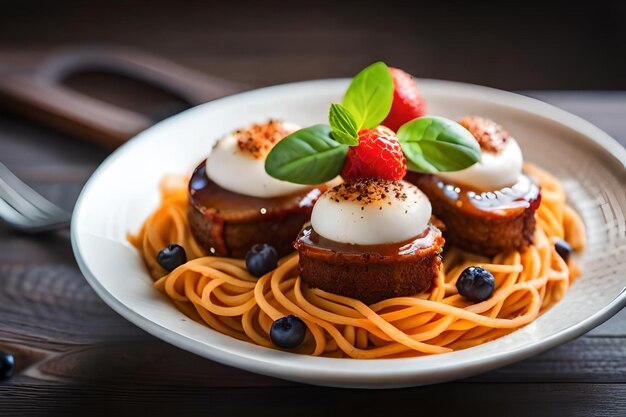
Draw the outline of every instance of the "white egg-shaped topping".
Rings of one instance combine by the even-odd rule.
[[[352,180],[334,187],[320,196],[313,209],[311,223],[313,230],[323,237],[338,242],[361,245],[374,245],[401,242],[418,236],[426,229],[431,217],[431,204],[427,197],[415,186],[403,181],[392,181],[370,178]]]
[[[269,198],[290,194],[307,188],[306,185],[294,184],[276,179],[266,173],[264,165],[266,156],[274,145],[282,139],[301,127],[295,124],[276,120],[270,120],[265,123],[253,124],[233,132],[220,140],[215,146],[209,155],[206,162],[206,173],[211,180],[223,188],[236,193],[254,197]]]
[[[481,148],[481,160],[475,164],[463,170],[451,172],[439,172],[438,176],[453,183],[466,185],[475,189],[483,191],[495,191],[517,183],[522,173],[523,165],[523,157],[522,152],[516,140],[510,136],[501,126],[490,120],[474,116],[461,119],[460,124],[467,128],[477,140]]]
[[[508,138],[499,152],[495,153],[483,151],[481,153],[481,160],[475,164],[463,170],[450,172],[441,172],[436,175],[453,183],[463,184],[479,190],[488,191],[495,191],[517,183],[522,172],[523,162],[523,156],[518,144],[513,138]]]

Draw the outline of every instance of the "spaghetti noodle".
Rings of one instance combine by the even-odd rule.
[[[298,255],[294,254],[281,260],[277,269],[258,279],[248,273],[243,260],[206,256],[194,240],[186,218],[187,198],[185,179],[168,178],[162,182],[162,204],[146,221],[138,235],[129,237],[130,242],[141,251],[152,275],[156,280],[155,287],[165,293],[184,314],[226,335],[267,347],[275,347],[268,336],[273,320],[292,314],[303,320],[309,330],[303,344],[294,351],[305,354],[365,359],[415,356],[447,352],[475,346],[505,335],[531,322],[562,297],[579,271],[572,261],[566,263],[555,250],[554,241],[565,238],[577,250],[585,246],[585,228],[578,215],[566,203],[566,195],[558,179],[535,166],[527,165],[525,170],[539,180],[542,188],[542,202],[536,214],[537,224],[533,244],[523,251],[511,251],[488,258],[447,247],[444,256],[442,270],[431,292],[413,296],[387,299],[368,306],[360,301],[308,287],[298,276]],[[491,298],[476,304],[467,301],[457,293],[455,284],[461,272],[469,266],[482,266],[494,275],[496,286]],[[155,261],[157,251],[171,243],[177,243],[185,248],[189,261],[168,274]]]

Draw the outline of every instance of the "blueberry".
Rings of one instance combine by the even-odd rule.
[[[298,347],[304,340],[306,332],[306,326],[302,320],[295,316],[291,315],[276,320],[272,323],[270,331],[270,340],[278,347],[286,349],[292,349]]]
[[[0,382],[9,378],[13,375],[14,359],[13,355],[9,353],[5,352],[0,352]]]
[[[558,239],[555,243],[555,248],[557,252],[565,262],[568,262],[571,253],[572,253],[573,249],[570,244],[569,244],[565,241],[561,239]]]
[[[471,266],[467,268],[462,272],[457,281],[456,287],[460,295],[470,301],[477,302],[483,301],[490,297],[493,292],[495,285],[495,281],[493,275],[484,268]]]
[[[170,244],[159,252],[156,258],[159,265],[169,272],[173,271],[175,269],[179,266],[187,262],[187,259],[185,251],[183,247],[179,245],[175,244]]]
[[[260,277],[274,269],[278,266],[278,256],[276,250],[271,246],[267,244],[256,244],[250,249],[246,255],[246,267],[251,274],[256,277]]]

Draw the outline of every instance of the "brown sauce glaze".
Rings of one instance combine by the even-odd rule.
[[[208,210],[212,211],[226,222],[246,222],[258,220],[266,220],[272,218],[285,216],[293,213],[310,212],[314,204],[327,187],[323,185],[312,187],[299,192],[284,196],[268,198],[251,197],[226,190],[208,178],[206,174],[206,161],[203,161],[194,171],[189,183],[189,192],[190,204],[200,211],[204,212]]]
[[[309,225],[303,229],[295,243],[296,248],[300,251],[330,254],[334,253],[343,256],[357,255],[360,256],[367,255],[375,257],[386,258],[390,261],[409,256],[416,255],[425,250],[431,249],[441,235],[441,233],[434,225],[428,225],[426,229],[419,235],[415,237],[404,241],[393,243],[373,245],[358,245],[339,242],[328,239],[320,235]]]
[[[458,209],[475,216],[483,216],[491,218],[495,218],[513,215],[515,213],[520,213],[529,208],[534,212],[538,207],[541,200],[540,187],[535,179],[526,175],[522,175],[517,183],[509,187],[505,187],[496,191],[484,191],[476,190],[461,184],[450,184],[436,175],[422,174],[410,172],[405,179],[419,187],[431,198],[436,197],[447,201]]]

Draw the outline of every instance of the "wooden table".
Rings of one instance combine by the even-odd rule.
[[[553,416],[626,416],[626,310],[582,338],[525,361],[465,380],[420,388],[379,391],[329,389],[296,384],[249,373],[215,363],[173,347],[146,333],[117,315],[96,296],[78,270],[70,246],[68,231],[48,235],[28,236],[16,233],[0,224],[0,349],[15,353],[17,364],[16,374],[11,380],[0,383],[0,416],[93,415],[107,414],[150,415],[287,415],[310,416],[372,414],[389,415],[390,411],[401,410],[417,415],[447,412],[457,415],[510,416],[514,415]],[[68,210],[72,208],[82,186],[107,152],[0,112],[0,160],[46,196]],[[529,92],[534,96],[585,117],[626,145],[626,93],[590,92]]]

